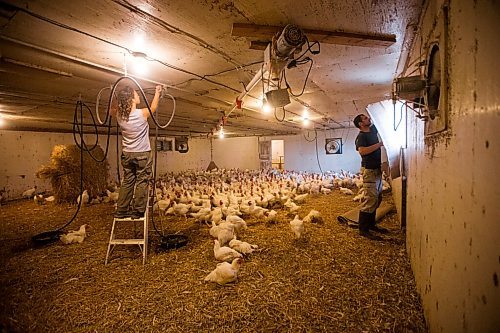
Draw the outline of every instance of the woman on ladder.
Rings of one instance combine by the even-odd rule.
[[[143,218],[147,207],[147,188],[152,172],[152,158],[149,137],[149,128],[148,119],[150,113],[147,107],[139,109],[135,107],[140,103],[140,98],[137,92],[131,87],[127,85],[117,93],[118,106],[112,109],[111,114],[116,117],[117,122],[120,127],[122,135],[122,147],[121,162],[124,172],[123,178],[119,193],[115,218],[125,218],[130,217],[134,219],[138,219]],[[155,94],[150,106],[151,113],[155,112],[158,106],[162,87],[158,84],[155,89]],[[135,201],[131,204],[133,197]]]

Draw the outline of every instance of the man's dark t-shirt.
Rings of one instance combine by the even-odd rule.
[[[373,124],[370,128],[370,132],[362,132],[360,131],[355,141],[356,149],[357,151],[359,147],[366,147],[370,146],[379,142],[377,134],[378,132],[375,126]],[[381,149],[379,148],[372,153],[365,155],[363,155],[361,165],[367,169],[377,169],[381,167]]]

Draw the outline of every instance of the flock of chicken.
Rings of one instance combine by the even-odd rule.
[[[161,216],[173,215],[187,219],[192,218],[209,226],[209,233],[214,239],[214,258],[220,262],[204,279],[222,285],[237,280],[238,272],[246,256],[259,249],[257,245],[247,243],[239,239],[247,227],[246,218],[254,218],[262,220],[269,224],[276,223],[277,210],[284,209],[289,217],[295,217],[289,222],[291,231],[295,239],[303,238],[306,223],[322,223],[321,213],[313,209],[302,220],[298,213],[301,205],[310,194],[328,194],[337,189],[350,196],[355,193],[350,189],[358,189],[362,187],[362,180],[360,176],[348,172],[316,174],[300,172],[217,170],[210,172],[197,172],[193,171],[166,175],[158,182],[159,186],[156,190],[156,201],[153,207]],[[361,200],[362,191],[357,199]]]
[[[347,172],[328,172],[321,174],[272,170],[268,171],[230,170],[220,169],[209,172],[199,171],[189,171],[177,174],[166,174],[157,182],[156,195],[153,210],[161,216],[172,215],[205,223],[210,227],[209,233],[214,239],[214,257],[219,263],[213,271],[205,277],[205,281],[215,282],[221,285],[237,280],[238,272],[246,256],[259,249],[257,245],[244,242],[239,239],[247,226],[245,219],[253,217],[261,219],[270,224],[276,223],[278,210],[284,209],[289,217],[294,217],[290,222],[290,230],[295,239],[303,237],[306,223],[321,223],[322,219],[319,211],[313,210],[301,219],[298,213],[300,206],[309,195],[330,193],[336,189],[347,195],[354,195],[353,189],[359,189],[358,194],[353,200],[360,201],[364,194],[362,190],[362,179],[360,175]],[[116,188],[114,192],[107,190],[104,196],[91,198],[86,190],[77,199],[77,203],[90,204],[105,202],[116,202],[118,195]],[[80,229],[61,236],[61,241],[66,244],[81,243],[85,238],[87,225],[82,225]],[[36,194],[36,187],[23,193],[23,197],[31,197],[38,204],[54,200]],[[389,183],[384,180],[384,188],[389,187]]]

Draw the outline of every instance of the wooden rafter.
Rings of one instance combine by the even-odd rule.
[[[368,47],[379,47],[384,48],[389,46],[396,42],[396,37],[392,34],[367,34],[338,31],[328,31],[309,29],[301,29],[311,42],[318,41],[321,43]],[[232,36],[255,38],[259,40],[251,43],[250,48],[261,49],[263,43],[269,42],[276,33],[281,31],[284,27],[276,26],[270,26],[239,23],[234,23],[232,29]]]

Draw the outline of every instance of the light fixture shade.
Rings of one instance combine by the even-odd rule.
[[[286,89],[278,89],[276,90],[271,90],[267,92],[266,93],[266,99],[272,108],[281,107],[290,104],[290,100],[288,90]]]

